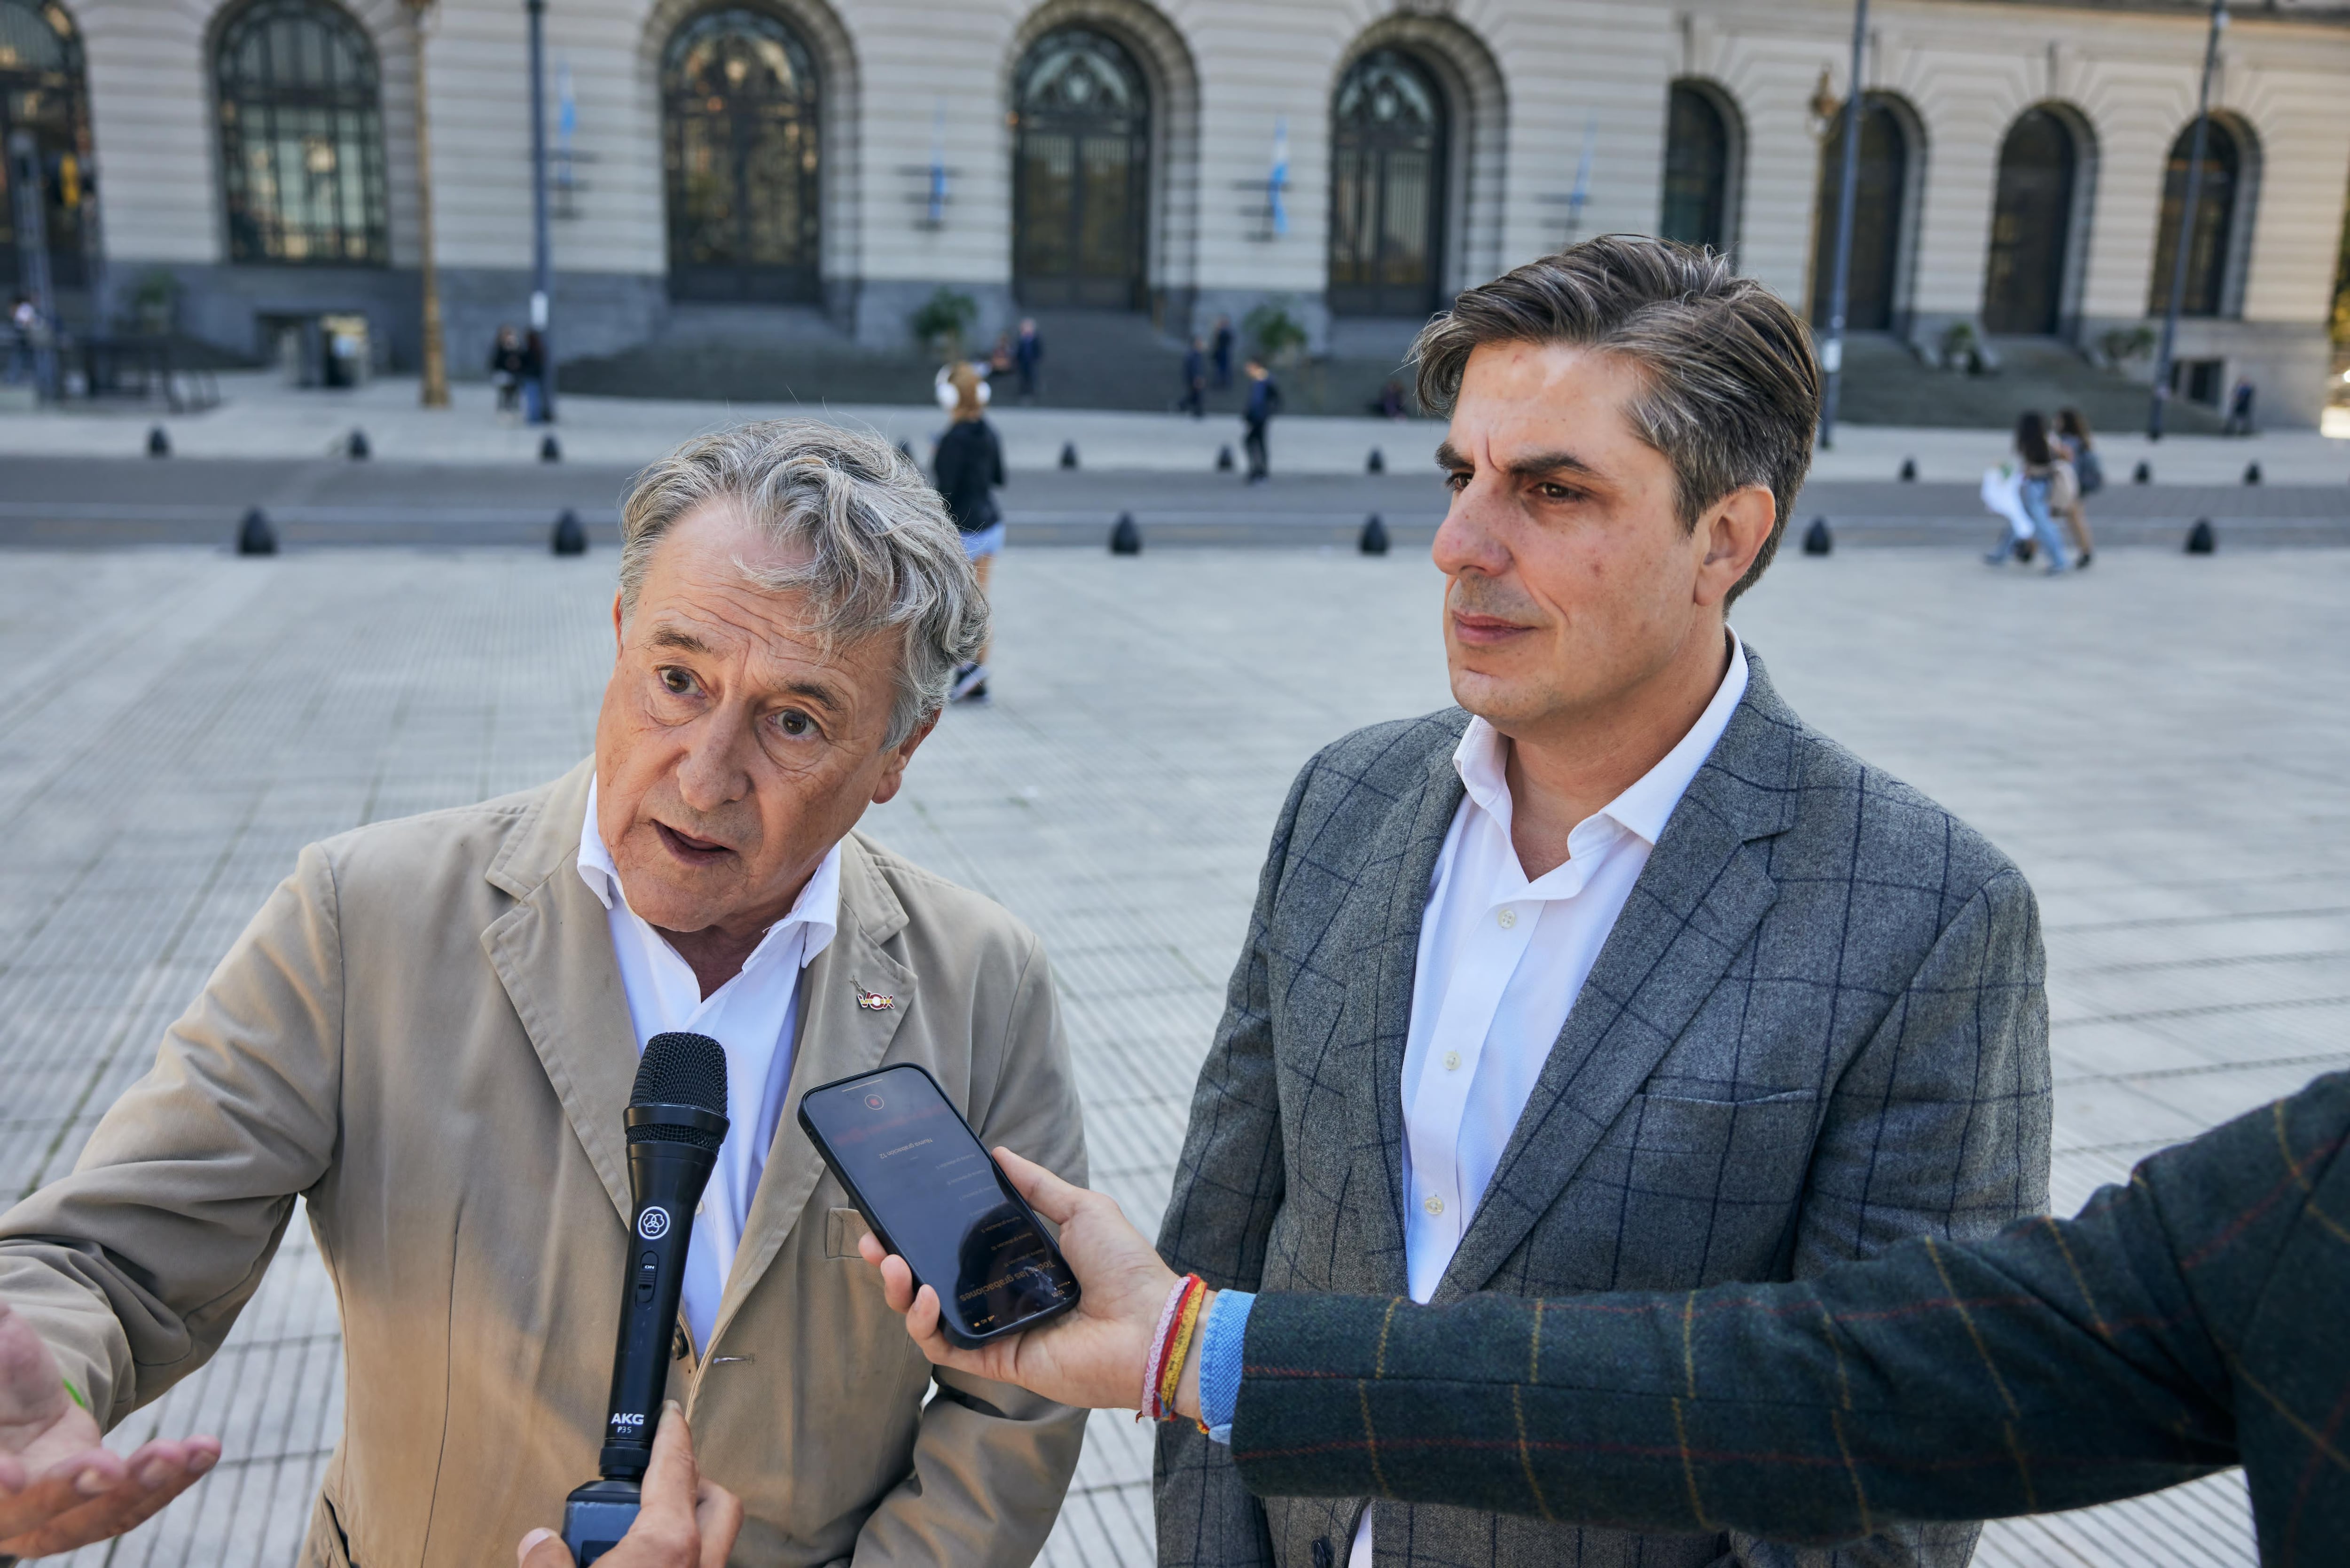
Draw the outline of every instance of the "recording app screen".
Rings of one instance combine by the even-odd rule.
[[[809,1115],[879,1225],[923,1282],[937,1288],[949,1311],[973,1336],[999,1331],[1074,1294],[1076,1282],[1038,1227],[1000,1185],[993,1164],[929,1078],[915,1069],[897,1068],[834,1089],[808,1104]]]

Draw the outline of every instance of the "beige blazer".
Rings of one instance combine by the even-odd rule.
[[[205,1363],[257,1286],[300,1194],[339,1298],[348,1386],[343,1431],[313,1515],[304,1563],[374,1568],[503,1563],[530,1527],[559,1524],[565,1493],[595,1475],[628,1249],[623,1114],[639,1055],[603,910],[575,868],[590,765],[547,786],[477,805],[369,826],[307,848],[162,1044],[156,1064],[102,1119],[73,1172],[0,1217],[0,1298],[29,1314],[109,1425]],[[746,1504],[736,1564],[1027,1563],[1042,1546],[1079,1455],[1083,1416],[1006,1386],[939,1373],[940,1391],[854,1249],[863,1224],[795,1122],[807,1086],[892,1062],[929,1068],[982,1135],[1083,1181],[1081,1115],[1048,969],[1036,938],[999,907],[852,836],[843,846],[839,934],[806,971],[788,1097],[707,1350],[672,1366],[705,1469]],[[858,989],[895,999],[887,1010],[859,1009]]]

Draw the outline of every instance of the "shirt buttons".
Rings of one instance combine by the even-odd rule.
[[[1504,907],[1499,913],[1497,918],[1500,927],[1504,929],[1513,929],[1517,922],[1517,913],[1513,908]]]
[[[1440,1216],[1444,1210],[1444,1203],[1440,1197],[1431,1193],[1425,1199],[1424,1208],[1430,1216]]]
[[[1461,1057],[1458,1051],[1448,1051],[1443,1057],[1443,1065],[1447,1071],[1457,1071],[1461,1064]]]

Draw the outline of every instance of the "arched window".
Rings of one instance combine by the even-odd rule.
[[[1985,329],[1996,333],[2054,335],[2059,328],[2072,227],[2078,149],[2072,130],[2057,114],[2045,108],[2034,108],[2019,118],[2007,133],[2001,149],[1982,314]]]
[[[1091,29],[1072,26],[1048,33],[1027,52],[1015,78],[1014,269],[1017,294],[1024,304],[1137,309],[1145,301],[1147,213],[1151,105],[1146,79],[1129,52],[1115,39]]]
[[[16,130],[30,130],[39,151],[44,179],[44,215],[51,286],[61,290],[85,286],[83,213],[91,194],[87,174],[88,135],[87,94],[81,45],[72,22],[60,5],[28,0],[0,0],[0,154]],[[23,285],[8,159],[0,155],[0,290],[13,291]]]
[[[663,83],[671,291],[677,299],[810,302],[819,297],[820,192],[819,83],[810,52],[788,26],[764,10],[732,5],[691,17],[673,34],[664,57]]]
[[[2183,315],[2207,317],[2222,315],[2228,307],[2228,285],[2244,159],[2238,138],[2222,120],[2213,119],[2206,121],[2206,142],[2195,214],[2189,231]],[[2188,177],[2194,126],[2190,124],[2175,140],[2169,155],[2156,240],[2156,256],[2148,313],[2160,316],[2168,311]]]
[[[1670,90],[1663,194],[1659,232],[1665,237],[1725,251],[1730,245],[1730,202],[1733,168],[1733,144],[1729,119],[1715,95],[1691,83],[1675,83]]]
[[[255,0],[230,17],[219,35],[215,67],[225,213],[231,258],[240,262],[384,265],[389,258],[379,70],[375,51],[356,21],[326,0]]]
[[[1360,57],[1344,75],[1335,94],[1327,303],[1335,314],[1423,317],[1437,308],[1441,270],[1447,120],[1445,99],[1430,71],[1411,56],[1392,48],[1376,48]]]
[[[1847,289],[1846,327],[1853,330],[1887,330],[1893,324],[1910,154],[1908,135],[1894,109],[1880,99],[1864,98]],[[1843,170],[1845,114],[1840,109],[1823,149],[1812,313],[1814,325],[1826,325],[1829,315]]]

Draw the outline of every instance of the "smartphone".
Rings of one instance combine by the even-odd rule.
[[[941,1298],[942,1332],[951,1344],[968,1349],[1031,1327],[1074,1307],[1081,1295],[1077,1282],[1045,1228],[931,1075],[918,1065],[901,1064],[812,1087],[803,1097],[796,1119],[885,1248],[907,1260],[918,1286],[930,1283]]]

